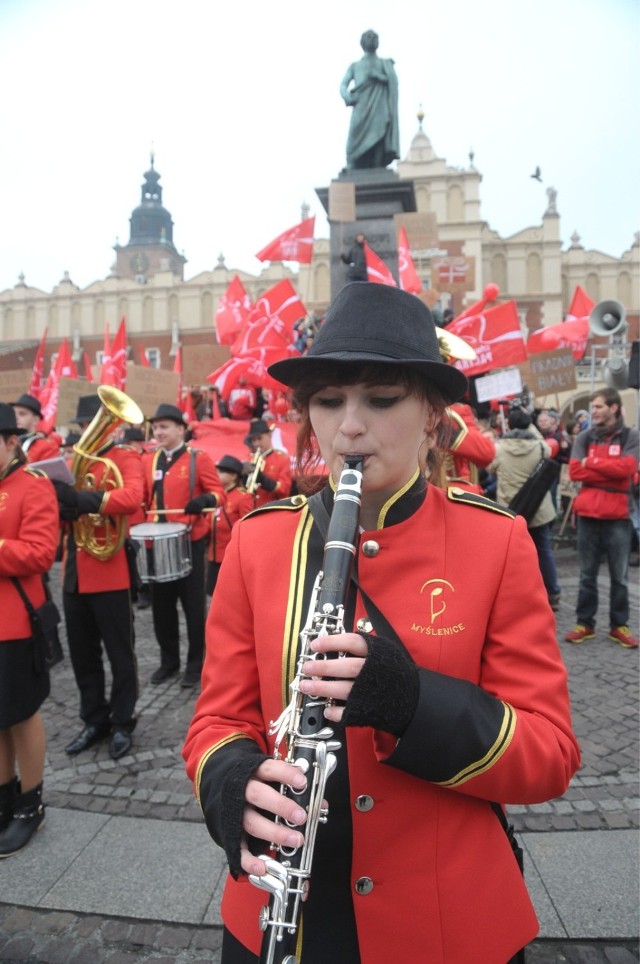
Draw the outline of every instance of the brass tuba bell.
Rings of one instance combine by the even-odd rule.
[[[123,392],[112,386],[102,385],[96,390],[101,402],[101,407],[73,449],[74,455],[71,466],[71,471],[75,478],[75,487],[78,491],[95,489],[95,463],[102,463],[104,471],[100,480],[100,487],[111,490],[124,487],[122,476],[114,461],[94,454],[100,451],[115,428],[124,422],[133,425],[143,424],[144,416],[137,403]],[[103,562],[109,559],[124,545],[128,524],[125,516],[118,516],[115,521],[100,514],[89,514],[72,523],[76,545]]]

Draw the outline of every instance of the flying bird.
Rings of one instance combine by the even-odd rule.
[[[540,166],[537,166],[533,174],[529,175],[533,178],[541,182],[542,182]]]

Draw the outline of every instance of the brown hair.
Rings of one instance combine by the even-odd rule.
[[[298,490],[307,493],[318,489],[321,478],[318,474],[321,457],[309,415],[309,403],[312,395],[329,386],[361,384],[368,386],[400,386],[409,393],[427,402],[439,420],[434,430],[435,446],[429,449],[424,459],[423,470],[429,469],[429,475],[437,475],[441,459],[437,449],[447,448],[451,426],[443,425],[442,417],[447,404],[438,389],[433,386],[417,371],[405,366],[371,362],[328,363],[320,361],[293,390],[293,404],[300,414],[300,425],[297,437],[296,454],[296,468],[301,477],[298,481]]]

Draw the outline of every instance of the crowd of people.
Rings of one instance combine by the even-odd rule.
[[[332,820],[324,831],[311,900],[305,906],[305,964],[314,964],[320,923],[331,911],[339,960],[358,961],[386,940],[383,926],[350,891],[352,875],[366,888],[390,874],[390,845],[374,856],[373,838],[401,840],[406,826],[424,857],[387,899],[410,905],[409,894],[441,892],[436,929],[430,897],[415,914],[405,957],[419,946],[456,961],[473,952],[455,923],[459,903],[472,909],[474,926],[464,931],[489,949],[487,960],[511,959],[535,935],[535,919],[502,825],[505,803],[539,801],[563,793],[579,762],[553,615],[561,597],[552,544],[552,528],[567,510],[575,520],[580,576],[575,628],[565,638],[574,645],[595,637],[599,566],[606,558],[610,572],[609,639],[628,650],[638,646],[629,624],[628,565],[638,541],[638,430],[625,426],[620,395],[602,388],[563,427],[559,412],[517,397],[482,419],[469,402],[467,379],[443,357],[429,311],[419,299],[393,288],[356,282],[345,286],[302,354],[271,366],[271,375],[287,387],[299,426],[296,458],[272,445],[273,422],[259,387],[240,382],[227,410],[248,423],[245,459],[227,453],[216,461],[191,443],[182,410],[162,401],[144,429],[133,423],[94,428],[109,400],[102,392],[79,398],[72,438],[61,445],[39,432],[40,406],[30,394],[0,403],[0,596],[9,615],[0,626],[0,858],[23,849],[44,820],[43,777],[46,739],[40,709],[48,695],[57,624],[47,577],[56,558],[61,562],[62,605],[70,659],[78,689],[81,728],[65,748],[71,758],[104,740],[114,761],[132,752],[139,687],[132,606],[151,606],[159,662],[148,683],[155,686],[178,678],[182,687],[200,691],[183,753],[211,835],[227,852],[231,875],[224,898],[225,964],[256,962],[260,892],[235,881],[266,875],[268,846],[299,848],[307,815],[295,802],[307,780],[291,760],[274,758],[271,722],[279,716],[295,677],[295,692],[323,701],[324,718],[345,748],[333,781]],[[346,455],[363,457],[360,529],[354,538],[355,572],[345,590],[339,631],[316,638],[308,660],[296,669],[297,644],[312,602],[314,575],[322,570],[325,529]],[[527,521],[507,508],[541,459],[556,459],[579,490],[567,506],[561,488],[551,486]],[[356,781],[380,807],[379,822],[363,818],[370,807],[349,807],[348,787]],[[475,862],[486,880],[482,895],[464,888],[475,876],[450,872],[460,860]],[[482,593],[465,565],[475,546],[483,551]],[[449,854],[441,874],[429,868],[428,851],[435,846]],[[179,605],[186,625],[186,648],[180,645]],[[319,662],[315,652],[344,658]]]

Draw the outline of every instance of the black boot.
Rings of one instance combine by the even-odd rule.
[[[36,831],[42,826],[45,816],[45,808],[42,802],[42,783],[34,788],[18,796],[14,806],[13,817],[9,825],[0,835],[0,858],[11,856],[25,847],[29,842]]]
[[[0,833],[6,829],[11,822],[14,810],[14,805],[19,792],[19,782],[16,776],[12,780],[4,784],[0,784]]]

